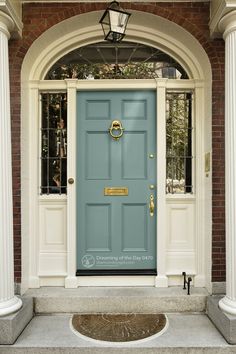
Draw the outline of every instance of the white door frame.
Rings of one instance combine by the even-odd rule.
[[[143,276],[91,277],[76,277],[76,239],[77,235],[76,226],[76,183],[69,185],[66,199],[67,211],[67,273],[63,274],[51,274],[51,284],[56,284],[56,278],[62,275],[65,279],[65,287],[70,288],[75,288],[79,286],[120,286],[155,286],[164,287],[168,286],[168,278],[166,272],[166,245],[167,241],[166,237],[167,233],[166,226],[166,201],[171,198],[176,199],[176,196],[167,197],[165,193],[166,178],[165,171],[165,156],[166,136],[165,132],[166,126],[166,90],[195,90],[196,104],[195,115],[198,122],[196,129],[196,135],[202,135],[197,133],[203,124],[201,121],[203,116],[200,107],[202,107],[202,93],[204,90],[203,82],[191,80],[170,80],[166,79],[146,80],[108,80],[82,81],[71,79],[59,82],[47,81],[30,82],[30,97],[33,107],[37,106],[39,93],[47,91],[51,92],[60,91],[67,91],[68,99],[68,154],[67,175],[76,181],[76,115],[77,109],[76,102],[77,90],[109,90],[138,89],[142,90],[147,89],[154,89],[157,93],[157,149],[156,153],[157,159],[157,245],[157,266],[158,276]],[[38,211],[39,205],[38,194],[40,177],[39,166],[36,166],[35,161],[39,162],[35,157],[38,153],[38,143],[36,139],[32,139],[30,153],[30,161],[35,164],[34,169],[30,169],[32,175],[31,180],[32,189],[35,194],[34,200],[35,210],[35,216],[31,221],[35,237],[32,238],[31,249],[34,261],[31,263],[32,271],[35,275],[31,280],[30,287],[37,287],[41,285],[50,285],[50,282],[40,282],[40,278],[48,277],[44,274],[40,274],[38,267],[39,259],[38,249],[39,241],[38,228],[39,230]],[[203,222],[199,223],[200,228],[196,235],[197,245],[196,253],[199,259],[197,268],[199,271],[204,263],[204,257]],[[196,219],[200,220],[204,208],[202,201],[198,201],[197,193],[193,196],[186,195],[177,197],[183,201],[187,199],[196,202]],[[39,135],[39,130],[40,110],[38,110],[38,115],[32,123],[30,136]],[[196,191],[202,188],[197,182],[202,173],[201,164],[197,158],[196,163],[198,172],[195,179],[196,187]],[[52,199],[56,205],[58,199],[62,202],[65,197],[61,196],[39,196],[40,201]],[[196,156],[203,155],[203,140],[196,142]]]

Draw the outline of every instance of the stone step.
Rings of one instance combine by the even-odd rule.
[[[162,354],[196,354],[200,353],[209,354],[217,354],[236,353],[236,347],[228,344],[214,326],[205,314],[167,314],[169,325],[166,331],[158,337],[147,339],[139,343],[134,343],[118,344],[102,342],[95,342],[86,337],[79,337],[71,330],[70,323],[72,315],[68,314],[61,315],[47,315],[35,316],[17,340],[13,346],[0,346],[0,354],[75,354],[79,353],[88,354],[146,354],[153,354],[157,353]]]
[[[132,312],[143,313],[159,313],[163,312],[167,313],[176,312],[205,312],[206,306],[206,301],[208,294],[206,290],[202,288],[191,288],[191,295],[187,295],[186,291],[180,287],[159,288],[149,287],[124,288],[114,287],[82,287],[75,289],[68,289],[56,287],[42,287],[42,288],[29,290],[26,295],[34,298],[34,309],[36,314],[61,313],[128,313]]]

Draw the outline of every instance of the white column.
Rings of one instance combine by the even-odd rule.
[[[226,208],[226,296],[219,302],[219,306],[223,311],[232,315],[236,315],[236,11],[233,11],[222,18],[219,26],[224,34],[225,44],[225,164]]]
[[[12,174],[11,151],[11,137],[10,114],[10,102],[9,77],[8,40],[10,36],[9,30],[13,29],[13,23],[10,17],[0,11],[0,316],[6,315],[16,311],[22,306],[22,302],[18,297],[14,296],[14,276],[13,253],[13,218],[12,195]]]

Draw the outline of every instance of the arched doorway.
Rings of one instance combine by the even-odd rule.
[[[23,121],[23,131],[30,132],[30,138],[25,139],[22,158],[23,168],[29,170],[27,182],[23,187],[27,192],[28,198],[24,203],[27,207],[23,209],[23,238],[29,228],[32,236],[29,249],[30,261],[30,274],[25,273],[25,282],[29,281],[29,287],[37,287],[43,285],[64,285],[68,287],[76,287],[80,285],[113,285],[148,285],[165,286],[179,284],[182,271],[186,271],[194,276],[194,286],[206,286],[210,272],[210,220],[204,218],[205,213],[210,214],[210,204],[208,187],[210,176],[205,177],[204,164],[204,154],[211,151],[209,109],[210,93],[207,89],[211,81],[209,61],[203,49],[194,38],[180,27],[168,21],[152,15],[134,12],[127,36],[127,42],[146,45],[158,49],[168,55],[182,67],[190,79],[184,80],[164,78],[105,80],[92,80],[82,81],[75,78],[67,78],[63,80],[44,80],[50,69],[64,55],[84,46],[101,41],[101,32],[99,27],[94,25],[100,13],[93,13],[77,16],[55,26],[43,34],[31,47],[24,61],[22,71],[22,86],[23,116],[28,118]],[[42,142],[41,137],[36,141],[35,136],[40,136],[39,128],[41,117],[41,109],[37,102],[40,93],[67,92],[68,108],[68,140],[67,177],[75,178],[76,174],[76,113],[76,96],[78,91],[118,91],[127,90],[151,90],[156,92],[157,108],[157,193],[157,276],[148,276],[111,277],[111,283],[101,277],[96,277],[91,282],[91,277],[76,277],[76,250],[77,218],[76,185],[70,185],[66,195],[40,195],[40,164],[37,158]],[[190,193],[180,193],[166,193],[166,118],[166,107],[174,102],[169,93],[185,94],[193,93],[194,134],[192,144],[196,158],[191,169],[194,189],[189,189]],[[24,152],[30,147],[30,156],[27,158]],[[27,247],[22,251],[27,253]],[[171,34],[175,32],[175,39]],[[60,35],[63,27],[63,36]]]

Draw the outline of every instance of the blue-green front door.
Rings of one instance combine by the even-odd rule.
[[[152,216],[150,210],[152,195],[155,207],[156,205],[156,91],[94,91],[90,92],[78,92],[77,99],[77,270],[77,275],[101,270],[112,273],[116,272],[132,271],[138,274],[146,270],[151,272],[156,269],[156,207]],[[119,120],[124,128],[123,135],[118,139],[114,139],[109,132],[113,120]],[[123,132],[118,128],[110,132],[116,136]],[[111,188],[117,188],[111,192],[120,195],[110,195]]]

